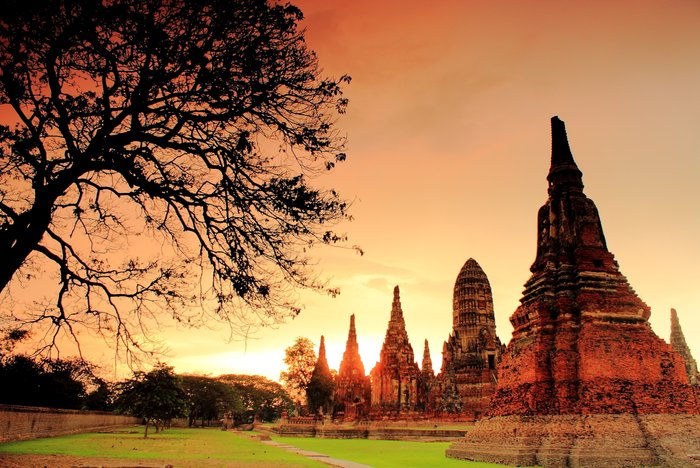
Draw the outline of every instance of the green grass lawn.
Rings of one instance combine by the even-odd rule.
[[[339,459],[350,460],[378,468],[401,467],[451,467],[474,468],[498,467],[503,468],[504,465],[478,462],[471,462],[446,458],[444,454],[450,443],[446,442],[425,442],[355,439],[332,439],[310,438],[273,437],[273,439],[282,442],[307,450],[318,452]]]
[[[266,445],[234,432],[226,432],[215,429],[169,429],[159,434],[151,434],[144,440],[142,427],[134,427],[127,430],[108,433],[91,433],[60,437],[38,439],[0,444],[0,452],[20,454],[51,455],[67,455],[83,457],[104,457],[120,459],[154,459],[177,460],[206,460],[215,464],[218,459],[225,463],[233,461],[249,464],[262,464],[270,466],[297,467],[322,467],[326,465],[280,449]]]
[[[207,466],[226,466],[232,463],[238,466],[251,465],[290,467],[322,467],[327,465],[262,443],[251,438],[252,433],[225,432],[215,429],[169,429],[160,434],[152,434],[145,440],[142,427],[133,427],[116,432],[104,433],[91,433],[0,444],[0,453],[36,455],[64,455],[89,458],[140,459],[184,461],[187,466],[198,465],[198,461]],[[447,459],[444,454],[450,443],[350,439],[330,439],[274,437],[278,441],[340,459],[349,460],[379,468],[390,467],[460,467],[465,468],[488,467],[502,467],[502,465]]]

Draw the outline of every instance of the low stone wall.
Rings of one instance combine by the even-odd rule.
[[[452,441],[465,436],[466,430],[448,430],[423,428],[419,429],[362,426],[358,427],[346,427],[329,424],[304,425],[300,424],[283,424],[272,429],[279,435],[290,437],[312,437],[345,439],[358,438],[382,440],[409,440],[432,441]]]
[[[0,442],[5,442],[63,435],[103,430],[123,426],[139,424],[140,420],[134,417],[118,415],[106,412],[86,411],[7,405],[0,405]]]

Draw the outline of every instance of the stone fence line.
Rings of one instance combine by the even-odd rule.
[[[100,431],[138,424],[142,421],[138,418],[99,411],[92,411],[72,410],[0,404],[0,442],[5,442],[88,432]]]

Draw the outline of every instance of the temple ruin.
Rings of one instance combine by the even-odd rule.
[[[428,404],[433,415],[438,417],[447,415],[460,416],[469,420],[478,420],[487,410],[490,399],[496,388],[497,376],[497,366],[500,361],[502,346],[500,340],[496,334],[496,328],[491,287],[485,272],[474,259],[470,258],[461,269],[455,282],[453,297],[453,330],[443,346],[441,371],[431,388]]]
[[[495,320],[491,288],[487,276],[476,261],[470,258],[461,269],[455,282],[453,297],[453,330],[444,344],[441,372],[435,377],[427,339],[424,343],[422,366],[419,370],[406,330],[399,287],[395,286],[390,318],[379,360],[366,378],[358,350],[354,314],[351,318],[347,344],[336,382],[336,408],[334,414],[336,420],[350,421],[366,419],[423,419],[432,418],[469,421],[477,420],[485,413],[497,382],[497,366],[500,361],[502,346],[495,329]]]
[[[414,358],[414,353],[407,334],[400,299],[399,287],[395,286],[393,294],[393,299],[390,318],[384,342],[380,354],[380,360],[370,372],[371,382],[371,412],[377,417],[396,417],[400,414],[405,415],[415,411],[419,402],[418,385],[420,370]]]
[[[583,192],[582,174],[572,156],[563,122],[556,117],[552,119],[552,152],[548,183],[548,199],[538,212],[536,257],[519,306],[510,319],[515,331],[500,364],[498,384],[485,419],[445,453],[450,457],[522,465],[571,466],[688,466],[693,451],[700,447],[700,425],[698,395],[689,382],[684,359],[668,344],[653,332],[649,324],[650,309],[633,291],[607,246],[596,205]]]
[[[350,316],[350,326],[346,346],[336,379],[336,393],[334,418],[346,421],[362,420],[368,417],[371,400],[371,390],[369,377],[365,375],[365,370],[360,356],[355,325],[355,314]]]
[[[379,359],[367,378],[359,355],[354,314],[350,319],[348,338],[335,389],[335,418],[341,421],[383,421],[379,424],[360,425],[344,433],[341,424],[331,431],[324,427],[321,436],[356,437],[380,437],[386,420],[478,420],[476,426],[446,450],[447,457],[523,466],[570,467],[698,466],[700,462],[700,374],[684,337],[676,311],[672,308],[670,345],[656,335],[649,324],[650,308],[636,295],[608,248],[595,203],[584,194],[582,175],[570,150],[564,123],[555,116],[551,121],[552,151],[546,203],[537,212],[537,251],[518,307],[510,318],[515,331],[506,348],[497,337],[491,287],[486,275],[474,258],[467,261],[458,274],[453,293],[452,331],[443,345],[441,372],[435,377],[428,341],[424,342],[422,369],[418,367],[406,330],[398,285],[394,290],[390,318]],[[317,434],[313,427],[302,432],[292,423],[283,430]],[[326,362],[322,338],[318,361]],[[407,437],[396,432],[390,437]]]

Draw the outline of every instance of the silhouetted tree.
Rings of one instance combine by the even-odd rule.
[[[285,349],[285,353],[284,362],[287,366],[287,370],[280,373],[280,381],[293,399],[300,405],[305,400],[306,394],[306,389],[310,381],[313,372],[317,357],[314,349],[315,345],[310,339],[303,337],[297,337],[294,344]]]
[[[80,409],[86,407],[86,398],[89,387],[96,387],[100,379],[94,376],[92,366],[82,360],[65,360],[43,359],[38,360],[26,355],[6,355],[0,361],[0,395],[0,403],[71,409]]]
[[[108,384],[96,375],[96,366],[82,359],[42,359],[22,354],[17,354],[14,350],[16,345],[30,336],[25,330],[4,330],[0,334],[0,403],[73,409],[109,410],[110,393]]]
[[[242,404],[241,399],[232,386],[212,377],[197,375],[180,375],[187,400],[187,412],[188,424],[191,428],[199,418],[203,428],[205,421],[220,421],[226,413],[234,414],[242,411]]]
[[[147,437],[149,424],[153,424],[157,433],[162,431],[167,424],[174,418],[185,415],[186,395],[182,387],[182,383],[179,377],[173,372],[173,368],[162,363],[158,363],[150,372],[135,371],[132,378],[117,384],[115,407],[120,411],[144,419],[146,424],[144,437]]]
[[[110,383],[100,378],[96,378],[92,390],[89,390],[85,396],[82,407],[87,410],[102,411],[112,411],[114,408],[114,396],[115,398],[113,387]]]
[[[41,387],[42,382],[43,370],[39,363],[27,356],[23,355],[8,356],[0,365],[0,381],[4,383],[0,387],[0,403],[9,404],[33,406],[47,406],[43,400],[43,394],[48,390]]]
[[[347,218],[347,204],[334,190],[319,190],[308,185],[308,178],[344,160],[344,139],[336,132],[334,119],[347,105],[340,86],[350,78],[324,79],[298,25],[303,13],[294,6],[261,0],[120,0],[42,1],[6,0],[0,10],[0,104],[14,112],[0,129],[0,291],[52,266],[58,285],[52,297],[33,310],[14,310],[15,325],[49,326],[47,351],[54,347],[60,329],[78,342],[76,327],[88,327],[128,352],[144,348],[145,341],[138,336],[164,314],[191,326],[213,317],[230,322],[233,332],[293,315],[300,311],[288,288],[305,287],[336,293],[309,274],[307,248],[318,243],[334,244],[345,239],[331,229],[334,223]]]
[[[269,422],[279,419],[283,410],[289,412],[295,407],[289,395],[280,384],[261,376],[255,375],[246,375],[228,374],[218,377],[220,381],[232,386],[240,397],[242,402],[242,410],[233,414],[237,423],[250,423],[257,419],[264,422]]]

